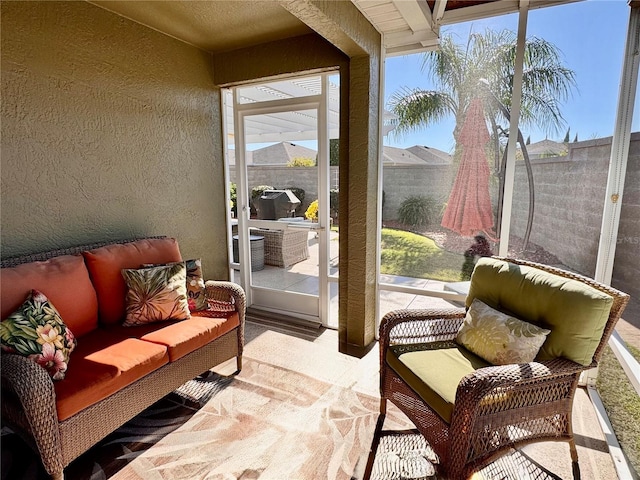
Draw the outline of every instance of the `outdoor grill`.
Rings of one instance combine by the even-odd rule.
[[[265,190],[261,196],[254,201],[258,219],[267,220],[274,220],[291,217],[295,216],[295,209],[299,206],[301,202],[291,190]]]

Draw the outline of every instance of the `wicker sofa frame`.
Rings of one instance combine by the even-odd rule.
[[[577,452],[572,429],[572,405],[580,373],[597,365],[619,318],[629,299],[628,295],[586,277],[532,262],[501,258],[508,262],[534,267],[563,277],[577,280],[593,287],[613,297],[613,303],[605,328],[590,365],[584,366],[562,358],[545,361],[482,368],[464,377],[458,386],[450,424],[444,421],[386,362],[387,349],[394,345],[440,342],[453,342],[465,315],[465,308],[424,310],[396,310],[385,315],[380,324],[380,364],[381,418],[385,416],[388,399],[409,417],[439,457],[438,471],[447,478],[460,479],[467,478],[513,447],[540,441],[556,440],[569,442],[574,478],[580,477]]]
[[[137,381],[63,421],[58,421],[56,406],[54,384],[47,372],[37,364],[19,355],[2,353],[1,359],[2,403],[2,423],[16,432],[40,455],[45,470],[56,480],[64,479],[64,469],[69,463],[123,424],[187,381],[215,366],[236,357],[238,372],[242,367],[242,355],[244,343],[245,296],[241,287],[230,282],[220,281],[206,281],[206,297],[221,300],[233,300],[239,316],[239,326],[191,353],[152,372]],[[61,255],[72,255],[114,243],[126,243],[140,239],[131,239],[115,242],[102,242],[7,259],[0,262],[3,268],[35,261],[42,261]]]

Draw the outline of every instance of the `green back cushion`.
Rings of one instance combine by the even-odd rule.
[[[466,300],[466,307],[470,306],[474,298],[478,298],[489,306],[523,320],[551,330],[537,356],[536,360],[548,360],[563,357],[583,365],[589,365],[600,340],[614,299],[609,295],[579,281],[562,277],[531,267],[518,265],[485,256],[479,260],[473,272],[469,293]]]

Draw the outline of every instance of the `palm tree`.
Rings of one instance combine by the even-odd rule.
[[[484,83],[491,94],[510,111],[512,92],[512,83],[515,69],[516,37],[514,32],[506,30],[497,33],[488,29],[485,33],[471,33],[466,45],[456,44],[451,36],[443,37],[440,50],[427,52],[423,56],[422,67],[432,78],[437,90],[412,89],[405,87],[393,94],[390,101],[391,108],[398,118],[395,133],[400,134],[430,125],[452,114],[456,120],[455,139],[471,100],[483,90],[478,87]],[[575,73],[561,64],[561,53],[556,46],[543,39],[532,37],[526,40],[520,118],[520,125],[524,127],[534,125],[542,127],[550,133],[557,133],[565,124],[559,108],[560,104],[567,100],[575,83]],[[485,102],[488,116],[497,122],[504,117],[496,106],[491,107],[491,102]]]
[[[435,90],[412,89],[405,87],[393,94],[390,100],[390,107],[397,117],[396,136],[426,127],[452,115],[455,119],[454,137],[456,141],[472,99],[480,96],[484,98],[485,114],[491,126],[495,158],[495,173],[502,179],[503,163],[501,159],[501,138],[508,130],[509,115],[513,90],[512,85],[514,76],[517,38],[514,32],[507,30],[499,32],[488,30],[483,33],[471,33],[465,46],[455,43],[451,36],[442,37],[440,50],[424,53],[421,67],[429,75],[436,86]],[[568,99],[575,85],[575,73],[561,64],[561,53],[557,47],[543,39],[532,37],[525,41],[525,49],[520,117],[520,125],[524,127],[535,125],[544,129],[549,133],[557,133],[565,125],[560,110],[560,104]],[[530,187],[530,220],[533,212],[533,181],[531,170],[527,164]],[[520,141],[523,152],[526,146]],[[505,122],[505,127],[500,126],[501,122]]]

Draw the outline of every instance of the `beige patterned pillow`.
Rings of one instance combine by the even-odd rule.
[[[550,331],[497,311],[476,298],[472,303],[468,310],[464,321],[457,334],[456,342],[490,363],[497,365],[520,363],[525,363],[533,361]]]
[[[135,269],[123,269],[122,274],[127,285],[126,304],[126,316],[123,326],[129,326],[139,325],[171,319],[180,320],[190,318],[187,296],[186,283],[186,271],[185,262],[149,268]]]
[[[186,285],[189,309],[192,312],[204,310],[208,309],[207,300],[205,294],[205,283],[203,277],[201,266],[201,259],[192,259],[184,261],[186,268]],[[172,262],[167,264],[143,264],[142,268],[172,265],[179,262]]]

